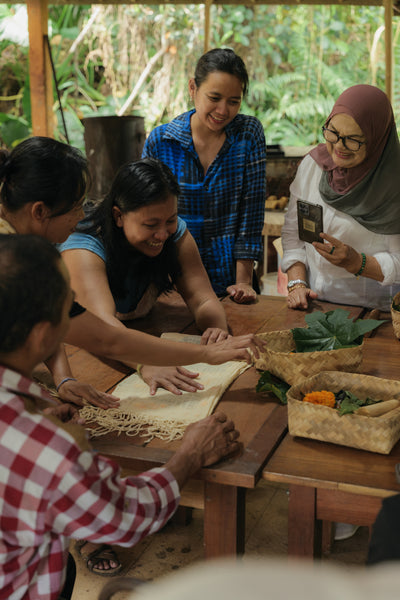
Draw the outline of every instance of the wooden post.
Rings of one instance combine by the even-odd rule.
[[[53,137],[53,107],[52,77],[51,64],[45,40],[48,30],[48,4],[47,0],[27,0],[29,39],[29,61],[30,83],[32,126],[34,135]]]
[[[206,0],[204,11],[205,11],[204,34],[204,53],[206,53],[210,48],[210,38],[211,16],[211,7],[213,0]]]
[[[393,99],[393,52],[392,29],[393,0],[384,0],[385,16],[385,64],[386,76],[385,81],[386,93],[391,103]]]

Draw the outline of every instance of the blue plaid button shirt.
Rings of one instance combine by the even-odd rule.
[[[169,123],[155,128],[146,140],[142,155],[157,158],[169,166],[178,179],[181,190],[178,206],[179,216],[183,218],[195,239],[215,292],[219,295],[226,294],[226,287],[236,282],[236,259],[259,260],[262,255],[262,234],[266,193],[266,146],[262,125],[256,118],[240,114],[225,128],[226,139],[217,156],[205,174],[193,144],[190,121],[193,110],[179,116]]]

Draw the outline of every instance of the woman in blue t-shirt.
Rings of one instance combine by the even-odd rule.
[[[123,327],[122,321],[144,316],[151,308],[159,295],[176,287],[189,307],[199,328],[203,333],[203,343],[211,343],[225,339],[229,336],[225,312],[213,291],[199,254],[196,244],[185,223],[177,214],[178,184],[169,168],[156,159],[148,158],[124,165],[114,179],[110,192],[60,248],[71,276],[71,282],[80,303],[104,320],[119,327]],[[194,380],[198,375],[181,367],[157,367],[145,365],[140,367],[142,378],[150,385],[150,393],[154,394],[159,386],[176,393],[182,390],[195,391],[203,386]]]

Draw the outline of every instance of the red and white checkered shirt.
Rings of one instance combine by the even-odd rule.
[[[48,399],[47,395],[37,384],[13,371],[0,366],[0,600],[56,600],[62,588],[70,538],[129,546],[162,527],[179,505],[179,486],[169,471],[163,468],[154,469],[135,477],[121,478],[118,466],[112,461],[98,455],[89,449],[82,449],[69,431],[79,431],[78,439],[83,429],[78,426],[58,425],[35,408],[35,398]]]

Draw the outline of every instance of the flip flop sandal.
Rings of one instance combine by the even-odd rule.
[[[77,551],[83,560],[84,560],[89,571],[101,576],[110,577],[115,575],[121,571],[122,566],[115,552],[110,545],[106,544],[101,545],[91,552],[86,553],[82,550],[87,543],[93,543],[86,540],[80,540],[76,542]],[[117,567],[111,567],[108,569],[100,569],[95,566],[100,560],[111,561],[118,563]]]

